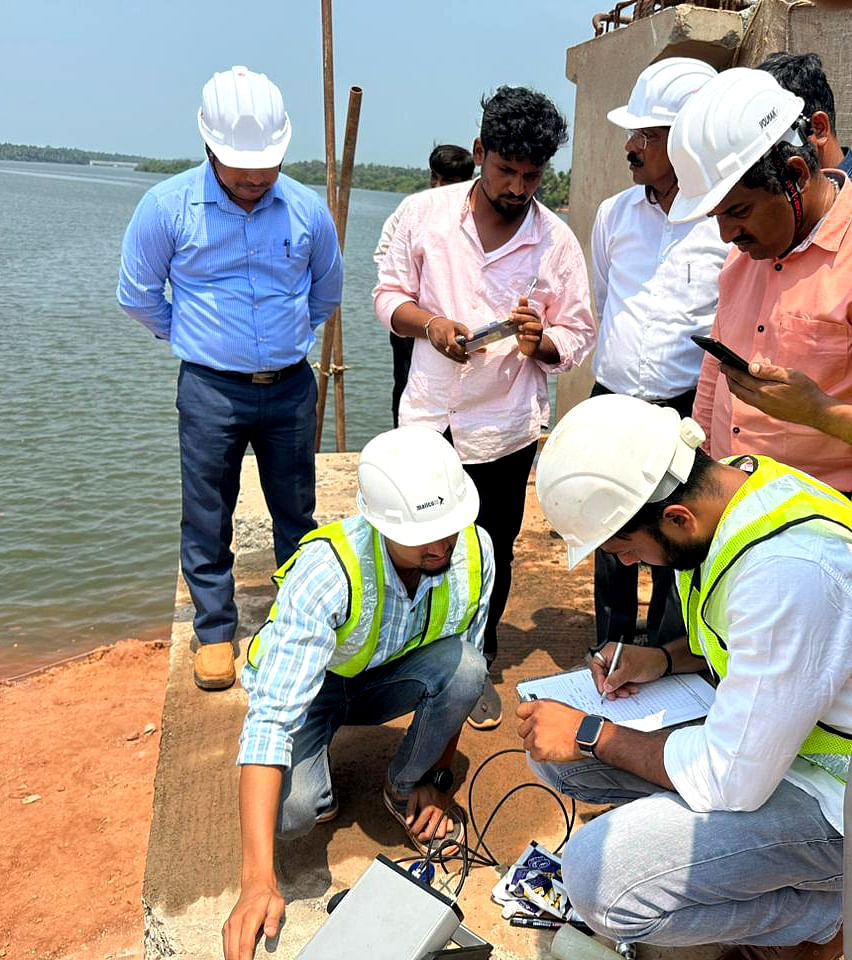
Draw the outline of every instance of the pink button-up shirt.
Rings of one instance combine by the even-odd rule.
[[[470,182],[424,191],[408,203],[379,270],[379,282],[373,292],[376,315],[390,329],[392,313],[403,303],[412,302],[431,313],[449,317],[474,329],[508,316],[534,277],[538,280],[532,299],[541,314],[546,334],[559,352],[560,362],[550,365],[522,356],[514,336],[489,345],[463,365],[446,358],[422,338],[415,339],[408,384],[400,404],[400,424],[421,423],[442,433],[449,425],[461,461],[468,463],[488,462],[516,451],[536,440],[550,416],[546,374],[562,372],[581,362],[593,346],[596,331],[590,310],[586,267],[578,242],[563,220],[533,200],[532,215],[505,246],[485,254],[469,206]]]
[[[748,360],[758,354],[775,364],[803,371],[824,391],[845,403],[852,403],[852,329],[852,185],[844,178],[843,188],[811,240],[781,260],[755,260],[733,248],[719,277],[719,307],[711,334]],[[764,454],[802,470],[846,493],[852,490],[852,447],[811,427],[776,419],[732,396],[725,377],[719,375],[719,362],[707,353],[703,361],[693,414],[708,435],[709,453],[714,458],[751,453]]]

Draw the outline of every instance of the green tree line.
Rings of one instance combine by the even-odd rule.
[[[175,174],[198,164],[201,158],[160,159],[121,154],[81,150],[74,148],[41,147],[0,142],[0,160],[86,164],[91,160],[133,162],[139,171],[163,174]],[[359,189],[378,190],[408,194],[427,188],[429,184],[429,169],[371,164],[354,164],[352,186]],[[570,171],[557,171],[548,163],[539,193],[539,199],[552,209],[568,206],[570,186]],[[300,182],[312,185],[321,185],[326,183],[326,169],[324,160],[285,162],[285,172]]]

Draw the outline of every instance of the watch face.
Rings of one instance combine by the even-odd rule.
[[[576,735],[576,744],[582,749],[590,750],[597,744],[605,721],[602,717],[595,715],[587,715],[581,722]]]
[[[446,793],[451,792],[454,781],[452,770],[445,768],[433,770],[432,781],[433,785],[441,792]]]

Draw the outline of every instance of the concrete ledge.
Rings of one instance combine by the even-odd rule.
[[[221,957],[221,928],[238,896],[240,846],[235,759],[246,699],[239,685],[225,692],[204,693],[192,682],[192,608],[181,580],[178,584],[150,841],[143,888],[145,960],[173,958],[215,959]],[[276,867],[287,906],[287,920],[274,956],[292,960],[323,922],[329,896],[352,885],[379,851],[394,859],[412,856],[398,825],[385,812],[380,794],[385,770],[405,731],[407,717],[378,727],[340,729],[331,749],[332,774],[340,805],[340,816],[302,839],[276,848]],[[505,721],[497,730],[481,733],[465,725],[453,767],[461,784],[457,799],[470,810],[468,787],[473,771],[495,751],[518,746],[513,718],[515,684],[524,677],[556,672],[577,664],[593,637],[591,562],[569,575],[564,571],[564,547],[542,518],[530,479],[523,531],[516,544],[515,589],[501,625],[498,687],[504,702]],[[269,576],[274,564],[270,542],[262,532],[268,522],[252,458],[246,458],[237,519],[236,595],[241,617],[240,646],[264,620],[274,595]],[[478,867],[471,872],[459,901],[468,926],[495,945],[494,960],[546,960],[552,933],[510,928],[489,896],[499,874],[494,868]],[[487,837],[488,847],[508,866],[532,838],[554,850],[564,833],[564,822],[555,802],[536,790],[516,793],[502,809]],[[318,459],[318,518],[322,523],[354,511],[355,456],[329,454]],[[516,752],[499,758],[484,770],[477,782],[473,806],[480,827],[508,787],[532,779],[524,756]],[[663,951],[642,947],[641,960],[713,960],[720,952],[714,948]],[[580,823],[600,810],[577,805]]]

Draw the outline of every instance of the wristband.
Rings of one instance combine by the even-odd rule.
[[[673,661],[671,655],[665,646],[662,646],[658,648],[665,655],[667,663],[665,671],[661,675],[662,678],[673,674]]]

